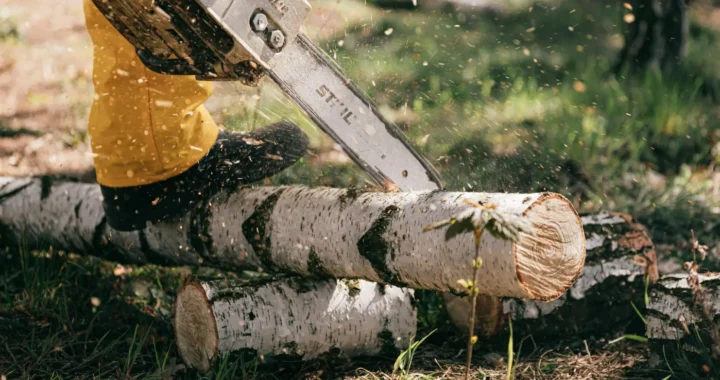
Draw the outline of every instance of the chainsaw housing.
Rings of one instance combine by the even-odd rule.
[[[148,68],[158,73],[170,75],[194,75],[202,80],[221,80],[240,81],[247,85],[256,85],[267,69],[271,69],[275,55],[282,52],[283,48],[293,43],[312,7],[304,0],[92,0],[96,6],[111,23],[136,49],[139,57]],[[272,32],[282,32],[285,41],[281,47],[274,47],[270,42]],[[253,27],[252,21],[260,12],[268,22],[263,31]]]

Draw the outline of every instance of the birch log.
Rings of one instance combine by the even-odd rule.
[[[647,336],[650,341],[651,352],[650,363],[657,367],[672,370],[678,378],[695,378],[692,374],[710,378],[717,378],[720,374],[720,274],[706,274],[697,276],[696,282],[686,273],[664,275],[650,292],[647,317]],[[698,282],[700,286],[692,285]]]
[[[479,288],[492,295],[549,300],[559,297],[579,276],[585,257],[585,241],[580,220],[570,202],[558,194],[500,194],[443,192],[381,193],[324,188],[290,187],[260,187],[221,194],[175,221],[149,226],[140,232],[122,233],[110,229],[104,220],[99,186],[64,182],[53,183],[48,180],[0,178],[0,225],[4,231],[2,241],[21,241],[28,248],[53,247],[78,253],[88,253],[123,262],[170,264],[203,264],[228,270],[247,269],[295,273],[306,276],[360,279],[420,289],[460,291],[459,279],[471,278],[475,248],[472,233],[467,233],[445,242],[444,231],[423,232],[423,227],[458,214],[470,206],[466,202],[496,205],[498,210],[527,220],[535,229],[535,234],[523,234],[516,243],[484,233],[479,254],[483,260]]]
[[[395,356],[400,349],[405,349],[416,332],[416,319],[412,291],[364,281],[329,280],[317,281],[291,279],[266,284],[258,287],[222,282],[189,283],[182,288],[176,300],[174,318],[176,341],[180,355],[187,365],[204,372],[208,370],[213,360],[222,355],[241,350],[250,350],[259,355],[288,355],[305,360],[328,354],[348,356],[374,355],[386,350]]]
[[[488,337],[497,335],[504,331],[503,321],[506,315],[512,317],[515,336],[532,335],[537,338],[549,339],[566,337],[581,338],[591,336],[611,336],[628,328],[631,324],[643,333],[642,322],[631,302],[643,313],[645,309],[645,278],[654,283],[658,277],[657,261],[655,248],[645,227],[637,223],[628,215],[616,213],[602,213],[582,217],[587,253],[586,263],[581,275],[568,291],[559,298],[550,302],[509,298],[505,299],[484,295],[479,298],[477,305],[477,333]],[[469,327],[470,298],[443,293],[446,308],[451,322],[463,331],[467,331]]]

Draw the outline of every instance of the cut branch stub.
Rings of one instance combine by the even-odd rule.
[[[458,214],[469,207],[468,202],[484,205],[496,205],[497,211],[526,220],[536,234],[522,234],[516,243],[483,233],[480,254],[482,260],[478,288],[490,295],[547,300],[558,298],[579,276],[585,257],[585,241],[580,220],[570,202],[558,194],[502,194],[431,192],[409,193],[379,193],[323,188],[291,187],[242,189],[222,194],[177,220],[151,226],[137,233],[119,233],[108,228],[103,217],[99,188],[95,185],[62,182],[44,185],[38,180],[0,178],[0,224],[9,239],[22,239],[28,248],[45,248],[49,245],[78,253],[98,254],[123,262],[150,262],[167,265],[203,264],[228,270],[247,269],[295,273],[306,276],[362,279],[415,288],[458,292],[463,290],[457,280],[472,278],[475,245],[472,233],[463,234],[445,242],[443,231],[423,232],[424,227]],[[17,191],[4,191],[16,187],[17,182],[24,185]]]
[[[372,355],[388,349],[387,354],[397,354],[397,350],[405,349],[416,332],[416,319],[412,291],[363,281],[310,281],[303,279],[288,279],[258,286],[221,282],[189,283],[182,288],[176,300],[174,321],[177,345],[180,355],[186,364],[203,372],[209,370],[211,363],[220,356],[239,350],[250,350],[259,355],[288,355],[307,360],[326,354],[349,356]]]

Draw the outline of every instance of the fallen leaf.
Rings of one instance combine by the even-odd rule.
[[[127,272],[124,266],[118,264],[113,270],[113,273],[114,275],[119,277],[123,275]]]
[[[575,81],[573,85],[573,89],[577,92],[582,93],[586,92],[587,88],[587,87],[583,82],[579,81]]]

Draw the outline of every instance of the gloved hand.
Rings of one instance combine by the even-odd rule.
[[[101,186],[104,199],[103,203],[108,223],[112,228],[122,231],[142,230],[148,223],[154,223],[183,215],[193,207],[224,189],[236,189],[239,185],[252,183],[275,174],[294,164],[307,150],[309,142],[307,136],[295,125],[286,120],[249,133],[230,133],[221,131],[215,144],[202,160],[180,175],[152,184],[129,187],[113,188]]]

